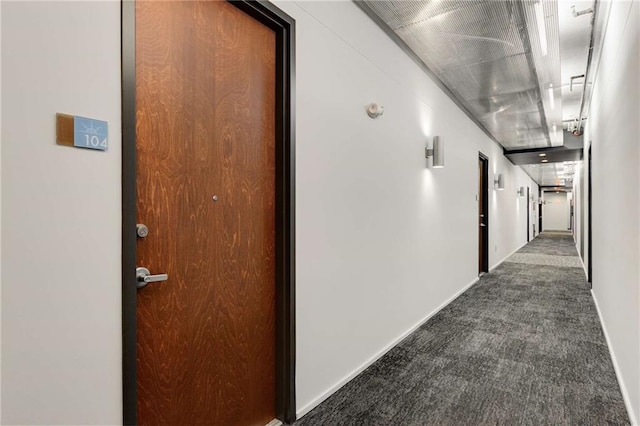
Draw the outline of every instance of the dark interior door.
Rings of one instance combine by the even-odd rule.
[[[538,214],[538,233],[541,233],[543,230],[543,211],[542,190],[539,189],[539,193]]]
[[[527,242],[531,241],[530,240],[531,225],[530,224],[530,208],[531,204],[530,197],[530,189],[528,186],[527,189],[526,210],[527,220]]]
[[[479,275],[488,271],[488,228],[489,224],[488,217],[488,158],[480,154],[478,162],[478,208],[479,212],[478,221],[478,271]]]
[[[588,264],[587,268],[588,282],[592,285],[592,266],[593,262],[592,255],[593,250],[592,247],[592,171],[592,157],[591,144],[589,144],[588,155],[588,250]]]
[[[582,168],[583,172],[581,174],[580,179],[579,192],[575,195],[579,197],[580,208],[579,210],[580,238],[579,245],[580,255],[584,262],[585,259],[585,234],[584,236],[585,228],[585,213],[586,207],[584,203],[585,197],[585,182],[584,173],[585,167]]]
[[[137,219],[148,227],[148,236],[138,239],[137,264],[155,274],[168,273],[168,281],[152,282],[137,291],[137,418],[138,424],[241,425],[269,423],[275,416],[275,57],[275,32],[225,1],[139,1],[136,5],[136,55]]]

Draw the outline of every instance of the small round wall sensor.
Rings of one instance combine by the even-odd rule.
[[[384,113],[384,107],[375,103],[372,103],[367,106],[367,113],[370,117],[375,119],[376,118],[380,116]]]

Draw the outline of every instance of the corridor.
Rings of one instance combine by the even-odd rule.
[[[327,426],[640,424],[640,0],[359,0],[117,1],[0,1],[1,74],[0,197],[0,425],[298,425]]]
[[[295,425],[427,425],[531,424],[630,424],[594,303],[570,233],[552,232],[540,235],[504,262],[361,374],[300,420]]]

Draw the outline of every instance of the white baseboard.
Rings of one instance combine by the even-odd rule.
[[[507,259],[523,247],[529,243],[527,242],[526,242],[514,250],[497,263],[494,266],[490,267],[489,272],[491,272],[499,266]]]
[[[340,380],[336,384],[329,388],[308,404],[298,410],[296,414],[298,420],[324,401],[338,390],[379,359],[404,339],[425,323],[436,314],[456,299],[479,281],[478,277],[457,292],[433,311],[410,328],[392,341],[381,350],[366,361],[360,366]]]
[[[605,323],[595,294],[592,289],[591,292],[605,338],[608,346],[614,369],[621,391],[630,421],[631,425],[638,426],[638,421],[633,409],[629,395],[622,377],[615,353],[613,349]]]
[[[582,256],[580,252],[580,250],[578,250],[578,246],[576,242],[576,249],[578,253],[578,257],[579,259],[585,274],[585,277],[588,278],[588,272],[586,267],[583,261]]]

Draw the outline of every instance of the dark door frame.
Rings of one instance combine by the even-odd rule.
[[[542,190],[539,186],[539,192],[538,197],[539,195],[538,208],[538,234],[541,234],[543,230],[543,203]]]
[[[483,164],[483,174],[481,183],[483,192],[482,197],[482,210],[484,213],[484,227],[482,227],[483,243],[481,264],[482,264],[481,271],[478,273],[489,272],[489,199],[488,201],[489,195],[489,179],[488,175],[489,169],[489,158],[481,152],[479,152],[479,159]]]
[[[593,250],[592,249],[592,150],[591,141],[589,142],[588,153],[587,165],[588,171],[588,190],[587,188],[588,196],[588,225],[588,244],[587,257],[588,261],[587,270],[587,280],[591,288],[593,287],[592,278],[592,265],[593,261],[592,254]]]
[[[526,215],[527,215],[527,242],[531,241],[530,240],[530,227],[531,229],[530,220],[530,214],[529,210],[530,204],[530,187],[527,187]]]
[[[276,37],[276,215],[276,418],[289,424],[295,420],[295,208],[295,109],[294,105],[295,71],[295,20],[269,2],[240,0],[230,3],[275,31]],[[123,422],[126,426],[136,424],[137,407],[136,370],[136,284],[135,280],[136,258],[136,130],[135,1],[121,1],[122,112],[122,264]]]

